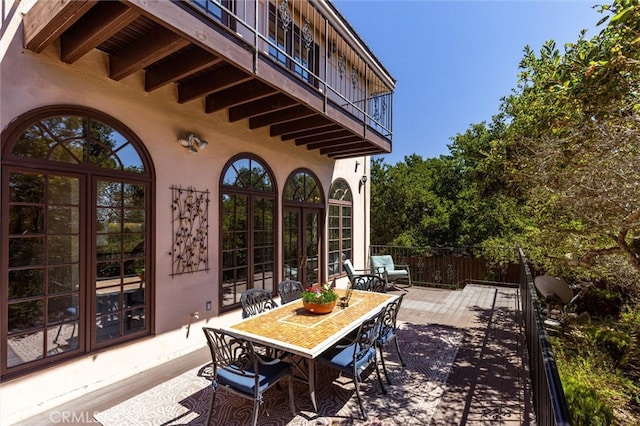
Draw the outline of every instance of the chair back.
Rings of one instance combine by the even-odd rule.
[[[245,318],[264,312],[264,311],[278,307],[278,303],[274,301],[271,291],[262,289],[248,289],[243,292],[240,299],[243,311],[242,317]]]
[[[300,281],[294,280],[285,280],[280,282],[278,286],[278,292],[281,299],[281,303],[285,304],[290,302],[301,298],[304,290],[304,285]]]
[[[352,285],[354,289],[367,291],[378,292],[386,292],[385,286],[386,287],[385,281],[380,278],[379,276],[370,274],[364,275],[357,275],[353,277]]]
[[[370,258],[371,267],[379,272],[390,271],[394,271],[395,267],[393,259],[391,255],[372,255]]]
[[[373,317],[366,320],[361,324],[353,341],[354,354],[353,355],[353,365],[360,370],[355,372],[358,373],[363,369],[367,367],[372,361],[375,362],[376,356],[375,346],[377,341],[379,326],[384,310],[382,310]]]
[[[257,391],[259,388],[258,383],[259,379],[258,370],[258,360],[251,342],[218,329],[207,327],[203,327],[203,331],[206,337],[208,346],[211,353],[213,368],[213,380],[224,386],[233,386],[240,381],[254,380],[254,386],[251,386]]]
[[[354,275],[356,274],[355,269],[349,259],[348,259],[344,261],[343,265],[346,272],[350,281],[352,281]]]
[[[396,334],[397,328],[397,315],[402,303],[405,294],[401,294],[399,298],[388,304],[385,308],[380,322],[380,326],[378,336],[378,343],[383,345]]]

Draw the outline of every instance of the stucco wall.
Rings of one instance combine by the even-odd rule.
[[[21,18],[17,8],[5,25],[2,47],[0,120],[2,128],[20,114],[45,105],[70,104],[94,108],[112,116],[131,129],[143,141],[151,156],[156,173],[155,192],[155,336],[82,357],[67,363],[0,384],[0,423],[7,424],[16,421],[205,345],[201,327],[240,319],[239,310],[219,316],[217,312],[219,276],[218,241],[219,184],[222,167],[235,153],[250,152],[262,158],[273,170],[280,195],[286,179],[293,170],[303,166],[311,170],[320,178],[326,198],[332,180],[342,176],[349,184],[354,194],[354,262],[357,268],[365,267],[368,242],[369,181],[359,193],[357,184],[363,174],[369,174],[369,157],[337,161],[269,136],[267,128],[251,131],[245,121],[228,123],[225,112],[207,115],[200,100],[177,105],[175,87],[170,85],[150,93],[144,92],[143,75],[139,73],[117,82],[107,78],[108,61],[104,54],[93,51],[71,66],[58,60],[58,46],[51,46],[39,55],[22,48],[22,31],[15,21]],[[210,191],[209,222],[209,271],[171,277],[171,185]],[[195,155],[180,146],[176,138],[191,131],[209,142],[209,146]],[[186,330],[192,313],[198,311],[200,320],[192,324],[188,339]],[[205,311],[205,303],[212,300],[212,311]],[[355,161],[361,163],[355,173]]]

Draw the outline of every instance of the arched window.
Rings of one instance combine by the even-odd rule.
[[[283,279],[293,279],[301,281],[304,285],[310,285],[322,281],[321,267],[322,267],[321,251],[324,210],[324,201],[323,192],[316,177],[309,170],[297,170],[291,174],[286,183],[283,194],[283,256],[284,262]]]
[[[61,106],[37,109],[16,119],[2,133],[2,215],[8,222],[2,229],[2,307],[1,336],[6,351],[2,351],[2,374],[15,372],[40,365],[48,365],[75,355],[150,334],[150,262],[152,204],[151,199],[153,177],[152,168],[142,144],[130,130],[110,117],[97,111],[78,107]]]
[[[224,310],[238,306],[242,292],[250,288],[259,288],[275,291],[274,283],[276,235],[276,190],[272,174],[262,161],[249,154],[244,154],[231,160],[224,168],[222,178],[220,191],[221,195],[221,283],[219,303],[220,309]]]
[[[339,179],[334,182],[331,187],[329,192],[328,233],[329,231],[328,240],[329,247],[328,254],[329,276],[343,274],[343,262],[347,259],[352,259],[352,251],[353,243],[352,239],[353,215],[353,209],[352,192],[346,181]]]

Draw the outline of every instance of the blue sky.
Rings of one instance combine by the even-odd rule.
[[[498,111],[501,97],[508,95],[517,85],[518,66],[523,56],[524,46],[529,45],[537,53],[545,41],[553,39],[561,49],[565,43],[577,41],[581,30],[586,28],[588,39],[600,32],[596,24],[602,16],[593,7],[595,0],[498,1],[424,0],[333,0],[334,4],[397,81],[393,104],[393,153],[383,156],[386,163],[394,164],[414,153],[426,158],[449,154],[450,138],[465,132],[471,124],[489,121]]]

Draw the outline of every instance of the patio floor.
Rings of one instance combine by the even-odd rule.
[[[517,288],[471,284],[459,291],[416,287],[408,288],[398,319],[409,323],[442,325],[460,330],[464,335],[431,424],[444,425],[534,425],[535,421],[532,406],[527,354],[520,308],[520,300]],[[170,379],[210,361],[208,348],[203,349],[166,363],[147,372],[132,380],[117,383],[20,422],[21,426],[49,424],[52,418],[59,418],[59,412],[78,412],[91,413],[103,411]]]

